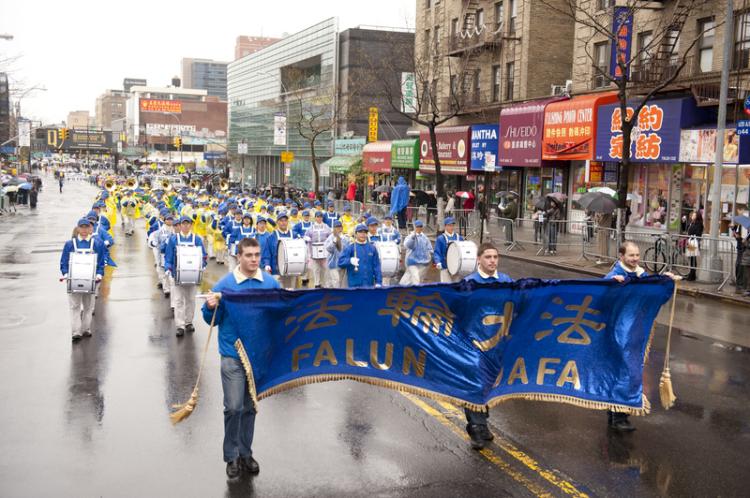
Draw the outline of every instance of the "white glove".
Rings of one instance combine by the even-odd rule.
[[[381,286],[381,284],[375,284],[374,288],[375,287],[376,288],[380,288]]]
[[[271,271],[271,267],[267,265],[266,265],[264,269],[267,273],[270,273]]]
[[[442,267],[441,263],[437,262],[439,263],[435,263],[437,264],[435,265],[438,270],[441,270],[442,268]]]
[[[96,277],[96,282],[100,282],[102,279],[102,275],[97,274]]]
[[[311,242],[311,241],[310,237],[306,236],[305,236],[302,238],[306,241],[304,242],[309,242],[307,243]]]
[[[167,270],[166,269],[165,274],[168,278],[172,278],[172,274],[170,270]]]
[[[359,265],[359,258],[355,257],[351,257],[353,258],[350,258],[350,263],[355,267]]]
[[[60,276],[60,282],[62,282],[68,279],[69,277],[69,275],[68,274],[64,274],[61,278]]]

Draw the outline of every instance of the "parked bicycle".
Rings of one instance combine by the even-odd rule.
[[[653,246],[649,247],[644,253],[643,258],[643,266],[649,273],[658,274],[668,271],[684,277],[689,273],[689,260],[684,254],[683,250],[676,245],[672,244],[668,235],[664,234],[654,234],[655,240]]]

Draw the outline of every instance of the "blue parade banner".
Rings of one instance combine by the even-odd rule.
[[[368,289],[326,289],[305,291],[265,290],[222,293],[225,316],[240,332],[236,345],[248,373],[251,392],[257,400],[308,383],[348,379],[450,401],[474,409],[515,398],[563,402],[594,409],[611,409],[636,414],[648,413],[650,406],[643,393],[642,373],[653,322],[661,306],[670,299],[675,284],[666,277],[651,277],[624,283],[608,280],[546,281],[528,278],[511,284],[479,284],[474,282]]]

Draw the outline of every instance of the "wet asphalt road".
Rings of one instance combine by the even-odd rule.
[[[60,251],[76,220],[85,212],[96,192],[91,186],[69,182],[62,196],[52,189],[42,192],[38,212],[0,221],[0,332],[0,496],[21,497],[58,496],[449,496],[676,496],[746,496],[750,480],[750,389],[750,356],[746,350],[705,336],[727,337],[749,330],[750,313],[718,302],[681,303],[677,320],[684,332],[673,339],[672,373],[679,402],[667,413],[658,406],[658,378],[663,360],[665,328],[659,324],[646,373],[646,392],[654,407],[651,416],[633,419],[639,430],[625,437],[607,432],[604,413],[557,404],[511,401],[493,409],[490,420],[496,443],[480,454],[471,450],[464,434],[462,414],[455,407],[349,381],[307,386],[262,401],[253,451],[262,468],[258,477],[228,484],[221,457],[222,417],[218,354],[212,342],[198,408],[189,420],[173,428],[168,420],[171,404],[187,400],[195,379],[208,326],[197,320],[197,332],[177,340],[167,302],[156,288],[151,256],[142,231],[127,239],[117,226],[114,256],[119,265],[114,277],[107,276],[97,307],[94,337],[74,346],[70,341],[66,292],[57,279]],[[578,275],[507,260],[500,264],[510,275],[564,278]],[[736,321],[732,333],[705,327],[715,315],[722,326]],[[224,268],[211,263],[206,286],[221,276]]]

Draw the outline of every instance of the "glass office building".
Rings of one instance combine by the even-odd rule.
[[[280,185],[285,181],[285,169],[280,160],[281,152],[288,150],[294,153],[294,161],[287,167],[289,174],[286,178],[289,185],[306,188],[313,188],[310,142],[301,135],[298,126],[302,114],[303,131],[311,131],[306,124],[312,114],[318,123],[330,122],[336,103],[336,84],[338,20],[331,18],[287,37],[261,50],[230,63],[228,69],[229,134],[233,176],[239,179],[244,170],[244,180],[251,185],[264,186],[268,184]],[[332,131],[324,131],[315,140],[315,154],[318,166],[331,157]],[[274,116],[287,114],[286,133],[287,145],[274,145]],[[246,143],[248,151],[241,169],[242,160],[236,153],[240,142]],[[320,188],[326,187],[328,178],[320,177]]]

